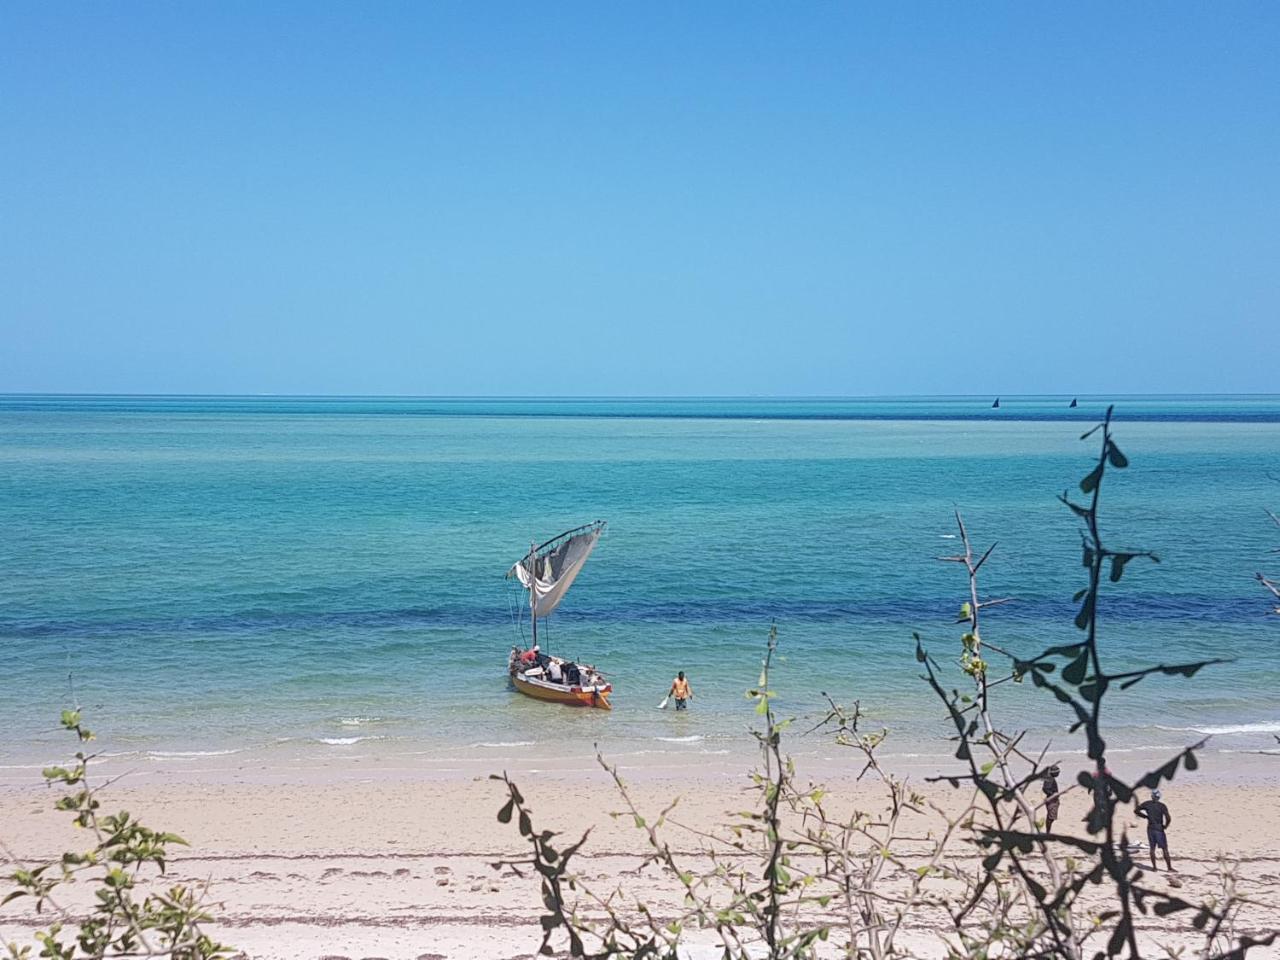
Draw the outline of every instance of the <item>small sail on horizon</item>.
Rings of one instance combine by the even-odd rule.
[[[567,531],[531,550],[507,571],[507,578],[515,577],[530,593],[530,608],[535,619],[548,617],[558,607],[590,555],[604,530],[607,522],[598,520],[592,523]]]
[[[992,408],[1000,408],[1000,398],[996,397],[992,405],[991,404]]]
[[[1069,405],[1069,408],[1076,408],[1078,405],[1078,398],[1073,398]]]

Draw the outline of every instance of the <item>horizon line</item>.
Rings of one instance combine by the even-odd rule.
[[[1100,401],[1109,399],[1196,398],[1280,398],[1280,392],[1212,392],[1078,393],[974,393],[834,394],[642,394],[628,395],[584,394],[580,395],[488,394],[294,393],[192,393],[60,391],[0,391],[0,400],[18,398],[237,399],[398,400],[461,401],[690,401],[759,400],[788,401],[863,401],[940,399],[1010,401],[1071,398]]]

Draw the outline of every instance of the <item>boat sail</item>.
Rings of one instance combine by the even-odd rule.
[[[598,521],[567,531],[539,545],[532,546],[527,554],[511,566],[507,573],[507,579],[515,578],[528,593],[533,639],[530,650],[513,649],[508,660],[509,677],[517,690],[534,698],[567,704],[612,709],[608,699],[613,687],[590,665],[578,664],[542,653],[538,644],[538,621],[551,615],[559,606],[599,540],[606,526],[605,521]]]

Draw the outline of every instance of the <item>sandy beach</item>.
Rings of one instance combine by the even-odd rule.
[[[1280,55],[1280,1],[1216,3],[403,3],[9,3],[0,9],[0,960],[833,960],[1280,960]]]
[[[452,777],[426,776],[376,763],[285,771],[236,767],[170,767],[128,774],[102,794],[105,809],[125,808],[151,825],[177,832],[191,842],[170,864],[170,881],[210,884],[210,900],[219,904],[216,936],[253,958],[517,958],[535,955],[540,941],[537,881],[490,864],[525,852],[513,826],[495,822],[505,787],[480,773]],[[1175,819],[1169,833],[1182,893],[1194,902],[1215,893],[1219,855],[1238,861],[1242,892],[1256,901],[1241,912],[1241,932],[1264,933],[1280,925],[1280,810],[1275,803],[1280,756],[1240,755],[1226,763],[1218,757],[1164,792]],[[583,880],[602,892],[622,884],[660,913],[678,908],[677,886],[655,866],[641,869],[646,841],[630,822],[608,816],[623,806],[603,770],[588,767],[575,771],[513,770],[539,825],[576,837],[588,826],[593,833],[576,866]],[[710,830],[750,803],[747,777],[654,766],[626,774],[637,806],[654,814],[680,796],[678,823],[667,828],[671,845],[695,869],[706,864],[696,832]],[[64,815],[52,810],[56,794],[35,781],[9,777],[0,791],[0,834],[18,857],[35,862],[84,843]],[[800,772],[801,780],[822,779],[830,789],[833,812],[880,808],[881,796],[874,784],[856,782],[848,766]],[[941,956],[945,917],[922,911],[908,925],[905,941],[927,956]],[[0,912],[0,938],[27,941],[40,918],[18,902]],[[1141,928],[1146,943],[1192,944],[1185,922],[1147,918]],[[952,808],[958,797],[949,787],[924,783],[932,769],[919,766],[900,771],[932,799]],[[1063,799],[1062,825],[1077,832],[1086,801],[1078,789]],[[909,826],[922,840],[937,821],[920,816]],[[1124,815],[1133,835],[1142,836],[1140,820]],[[63,905],[75,909],[76,895],[62,894]]]

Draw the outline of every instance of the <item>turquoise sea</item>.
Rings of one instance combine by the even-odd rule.
[[[935,558],[957,548],[952,510],[960,508],[979,546],[1000,542],[984,573],[985,593],[1015,600],[988,613],[985,636],[1022,653],[1073,638],[1071,594],[1083,584],[1077,523],[1055,497],[1085,474],[1096,447],[1078,438],[1114,398],[1117,439],[1133,466],[1107,476],[1104,529],[1115,542],[1156,550],[1160,565],[1136,565],[1103,599],[1103,644],[1112,665],[1233,656],[1195,680],[1153,678],[1112,701],[1113,741],[1131,748],[1189,743],[1208,731],[1219,750],[1273,749],[1280,722],[1280,625],[1253,573],[1280,570],[1280,534],[1263,509],[1280,510],[1280,396],[1084,398],[1071,410],[1066,397],[965,398],[632,400],[6,396],[0,398],[0,762],[12,769],[64,755],[55,716],[73,701],[83,705],[114,751],[141,757],[419,756],[601,746],[616,755],[677,751],[714,754],[745,742],[751,712],[742,692],[754,683],[769,624],[778,624],[784,658],[774,679],[784,712],[819,715],[822,691],[852,701],[895,731],[892,750],[945,754],[943,715],[918,678],[911,633],[918,630],[939,660],[955,660],[959,631],[951,622],[967,588],[959,569]],[[529,701],[507,688],[504,657],[528,626],[504,573],[530,544],[599,517],[609,530],[545,635],[552,651],[595,662],[615,683],[614,711],[580,711]],[[1008,721],[1065,745],[1066,714],[1029,689],[1002,687]],[[655,709],[677,668],[689,673],[697,696],[688,716]]]

